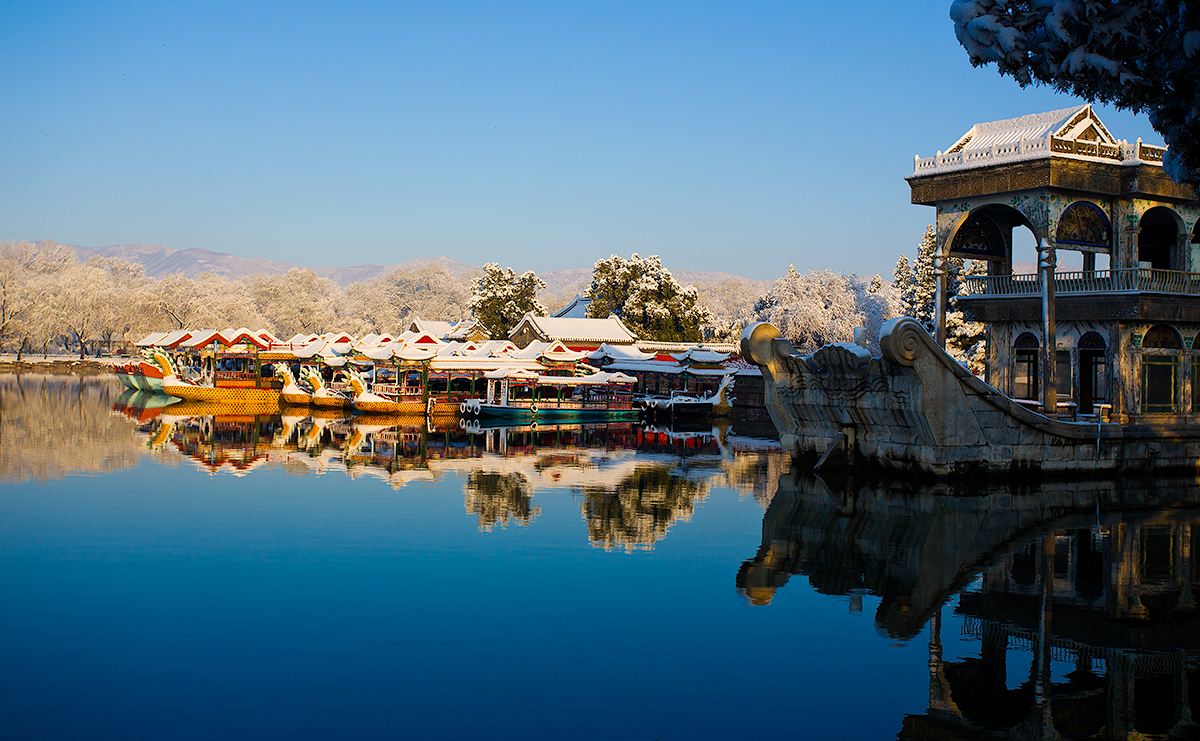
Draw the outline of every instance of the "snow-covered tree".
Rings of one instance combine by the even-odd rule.
[[[963,275],[986,275],[987,263],[983,261],[966,262],[960,258],[949,258],[944,262],[947,273],[947,304],[946,309],[947,351],[974,372],[980,374],[983,370],[986,331],[982,324],[967,321],[958,307],[956,298],[964,293]],[[934,273],[934,259],[936,252],[936,240],[933,228],[929,225],[918,245],[916,259],[910,264],[904,254],[898,259],[895,271],[895,286],[909,286],[908,299],[901,293],[898,307],[903,314],[918,319],[933,334],[935,330],[936,279]],[[905,268],[909,271],[908,280],[904,278]]]
[[[470,295],[466,284],[438,264],[414,269],[399,269],[373,279],[352,284],[346,290],[346,330],[362,333],[398,332],[416,316],[431,319],[458,320],[467,315]]]
[[[965,364],[972,373],[982,376],[984,372],[986,341],[986,328],[982,323],[968,321],[957,304],[957,298],[965,294],[965,282],[959,279],[956,289],[946,316],[947,328],[947,351],[961,363]],[[987,262],[974,260],[968,262],[964,271],[966,275],[981,276],[987,274]]]
[[[893,286],[896,294],[898,313],[904,316],[913,316],[915,303],[913,271],[907,256],[901,254],[897,260],[893,272]]]
[[[249,283],[250,294],[253,298],[257,310],[276,333],[286,337],[298,333],[322,333],[331,330],[336,321],[343,298],[341,289],[333,280],[319,276],[312,269],[292,268],[285,274],[255,278]]]
[[[864,325],[865,318],[856,301],[856,291],[849,277],[824,269],[801,274],[794,266],[789,266],[787,273],[775,282],[755,306],[757,319],[774,324],[782,333],[805,352],[831,342],[853,341],[853,329]]]
[[[49,312],[59,320],[68,340],[77,344],[80,359],[86,356],[87,344],[97,338],[106,321],[110,303],[120,298],[112,288],[111,276],[98,260],[72,264],[57,274],[53,289],[44,305]]]
[[[56,245],[47,247],[28,242],[0,244],[0,347],[11,346],[15,348],[19,356],[27,345],[31,343],[31,336],[47,318],[43,305],[49,293],[54,288],[53,276],[76,260],[68,249]]]
[[[1145,112],[1170,147],[1163,165],[1175,180],[1200,185],[1200,3],[1189,0],[953,0],[950,10],[956,36],[975,67],[995,63],[1001,74],[1012,77],[1023,87],[1037,82],[1085,99],[1102,102],[1136,112]]]
[[[503,337],[515,326],[526,313],[545,314],[547,309],[537,300],[538,292],[547,285],[532,270],[518,275],[512,268],[502,267],[496,263],[487,263],[483,269],[483,273],[472,281],[472,295],[468,303],[473,316],[491,330],[494,336]]]
[[[662,264],[658,256],[641,257],[637,252],[627,259],[617,255],[595,262],[588,292],[589,299],[588,316],[601,318],[616,314],[638,338],[666,341],[700,341],[712,324],[712,314],[700,301],[697,289],[693,286],[683,287]]]

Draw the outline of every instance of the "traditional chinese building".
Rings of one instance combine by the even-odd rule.
[[[988,330],[986,380],[1008,395],[1055,415],[1096,414],[1108,409],[1116,421],[1187,416],[1200,412],[1200,253],[1200,202],[1194,189],[1174,183],[1161,167],[1166,148],[1115,139],[1089,104],[1071,108],[974,125],[947,149],[929,157],[916,157],[910,184],[912,202],[936,208],[937,338],[944,346],[946,331],[947,257],[986,261],[987,275],[965,276],[959,305],[968,319],[983,322]],[[1037,246],[1036,267],[1013,259],[1014,233],[1025,228]],[[1081,270],[1057,269],[1064,252],[1077,252]]]

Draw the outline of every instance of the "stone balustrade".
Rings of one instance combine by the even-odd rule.
[[[1140,292],[1182,295],[1200,295],[1200,273],[1144,268],[1127,268],[1087,271],[1055,272],[1055,291],[1059,295],[1125,292]],[[1035,296],[1041,293],[1040,277],[1037,273],[1025,274],[989,276],[963,276],[964,294],[968,296]]]
[[[929,157],[914,156],[914,176],[928,175],[941,172],[1056,156],[1069,156],[1134,164],[1145,163],[1161,165],[1166,148],[1144,144],[1140,139],[1133,143],[1123,140],[1113,145],[1096,141],[1067,139],[1052,136],[1038,139],[1026,139],[979,149],[968,148],[954,152],[939,152]]]

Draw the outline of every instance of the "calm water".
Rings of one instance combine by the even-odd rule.
[[[1146,481],[953,491],[945,488],[839,482],[794,476],[774,443],[723,430],[679,434],[627,425],[516,430],[431,429],[423,422],[234,416],[201,407],[147,407],[105,380],[0,376],[0,736],[16,738],[347,737],[613,739],[734,738],[976,738],[993,731],[1040,738],[1051,724],[1065,737],[1183,733],[1200,707],[1200,542],[1200,489],[1191,481]]]

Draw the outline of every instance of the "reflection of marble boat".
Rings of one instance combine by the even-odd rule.
[[[881,356],[874,356],[864,347],[843,343],[829,344],[808,355],[802,355],[771,325],[758,323],[747,328],[742,339],[742,356],[762,367],[767,406],[784,446],[795,458],[856,468],[869,467],[942,476],[982,473],[1022,473],[1091,474],[1137,470],[1193,470],[1200,455],[1200,426],[1189,423],[1164,426],[1063,421],[1029,410],[964,369],[936,343],[916,320],[903,317],[886,321],[880,333]]]
[[[875,593],[882,599],[875,618],[879,628],[891,637],[913,638],[937,608],[968,584],[1001,553],[1040,533],[1062,529],[1095,527],[1099,512],[1139,511],[1152,507],[1200,505],[1200,487],[1195,480],[1071,481],[1044,483],[1028,492],[1001,484],[966,486],[896,482],[876,485],[830,484],[817,477],[797,477],[789,473],[780,478],[778,491],[764,515],[762,545],[754,558],[745,562],[737,574],[737,588],[755,604],[767,604],[794,573],[806,575],[815,590],[829,594]]]

